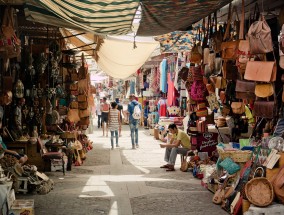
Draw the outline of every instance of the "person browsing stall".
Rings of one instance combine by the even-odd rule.
[[[175,165],[177,154],[179,154],[186,155],[191,148],[190,137],[183,131],[177,128],[178,127],[174,124],[170,124],[168,127],[169,132],[173,135],[171,140],[169,144],[164,143],[159,145],[162,148],[166,148],[165,153],[164,159],[167,163],[168,164],[164,165],[160,167],[168,169],[165,171],[175,171],[174,165]]]
[[[107,103],[107,99],[108,98],[104,97],[100,107],[101,107],[102,124],[103,132],[103,137],[105,134],[105,130],[106,132],[106,137],[108,137],[108,118],[110,107],[111,106]]]

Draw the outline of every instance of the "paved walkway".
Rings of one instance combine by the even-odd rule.
[[[90,215],[104,214],[115,215],[149,215],[153,214],[174,215],[192,214],[197,215],[211,214],[212,215],[219,215],[226,214],[220,207],[213,204],[211,200],[213,195],[200,185],[200,180],[193,178],[191,173],[179,172],[180,160],[178,156],[176,168],[178,170],[174,172],[168,172],[158,167],[164,164],[163,160],[164,150],[159,147],[159,141],[155,140],[149,135],[149,131],[141,128],[139,132],[140,148],[136,150],[131,150],[130,134],[128,126],[125,126],[122,136],[119,140],[120,147],[110,151],[110,142],[109,138],[102,137],[102,130],[96,130],[90,137],[94,142],[94,149],[87,154],[87,159],[83,165],[79,167],[72,167],[72,171],[63,178],[61,172],[51,173],[47,174],[55,181],[55,189],[46,195],[27,195],[22,198],[31,198],[35,199],[35,207],[36,215],[79,215],[83,214]]]

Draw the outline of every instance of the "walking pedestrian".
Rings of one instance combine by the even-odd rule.
[[[109,115],[108,118],[109,122],[108,123],[111,134],[111,149],[114,149],[114,135],[116,139],[116,147],[119,147],[118,142],[118,130],[121,125],[121,121],[120,119],[121,117],[120,112],[117,108],[118,106],[116,102],[112,102],[111,104],[111,108],[113,108],[109,111]]]
[[[100,106],[101,108],[102,123],[103,133],[103,137],[105,134],[105,130],[106,132],[106,137],[108,137],[108,118],[110,107],[110,106],[107,102],[107,98],[105,97],[104,96],[103,101]]]
[[[130,103],[128,105],[129,119],[129,123],[131,134],[132,149],[134,149],[139,148],[138,139],[138,128],[140,121],[142,108],[140,103],[136,101],[135,96],[134,94],[131,94],[129,98],[130,99]]]
[[[96,109],[96,114],[98,118],[98,123],[97,121],[98,125],[98,128],[102,127],[102,121],[101,116],[102,112],[101,111],[101,106],[100,108],[102,100],[103,99],[100,99],[97,104]]]
[[[117,109],[120,113],[120,122],[119,133],[119,137],[123,136],[121,135],[122,123],[122,113],[123,107],[120,103],[119,98],[114,99],[116,100],[117,105]]]

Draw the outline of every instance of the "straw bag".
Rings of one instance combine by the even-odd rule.
[[[69,109],[67,115],[67,120],[72,123],[76,123],[76,122],[80,121],[80,119],[78,109]]]
[[[88,99],[86,95],[78,95],[78,99],[77,97],[78,102],[86,102]]]
[[[70,103],[70,108],[73,109],[78,109],[78,102],[74,101]]]
[[[272,184],[264,176],[263,178],[264,173],[264,169],[261,167],[259,167],[255,170],[254,174],[254,178],[248,182],[245,186],[245,191],[247,199],[253,204],[260,207],[265,207],[269,205],[273,202],[274,198],[274,193]],[[256,172],[260,169],[262,170],[262,177],[255,178],[255,176]]]
[[[88,107],[88,102],[79,102],[78,105],[78,109],[83,110],[87,109]]]

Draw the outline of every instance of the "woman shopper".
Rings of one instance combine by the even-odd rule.
[[[111,104],[111,108],[112,108],[109,112],[109,118],[108,116],[109,122],[108,120],[109,128],[109,129],[111,133],[111,149],[114,149],[114,145],[113,141],[115,135],[116,141],[116,147],[119,147],[118,142],[118,132],[119,128],[121,125],[120,115],[120,111],[118,110],[117,109],[118,106],[116,102],[112,102]]]

